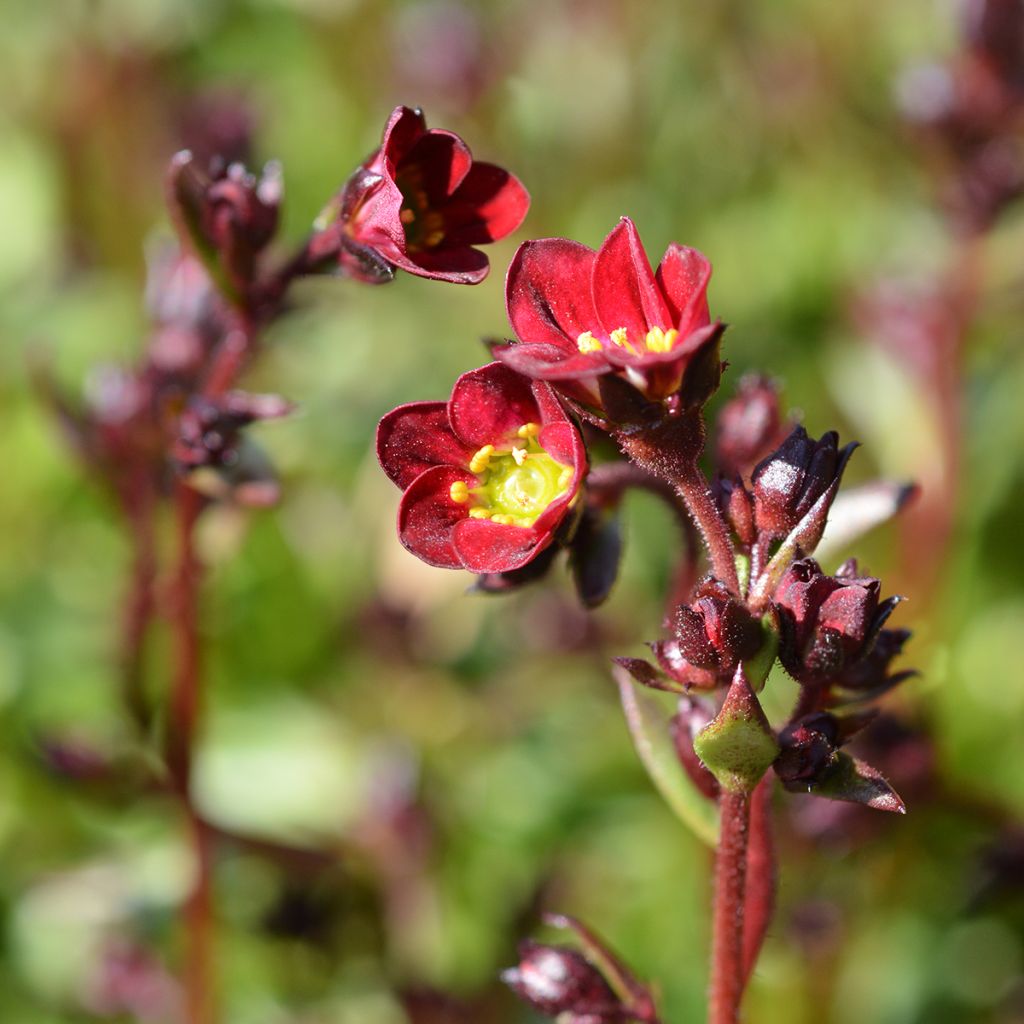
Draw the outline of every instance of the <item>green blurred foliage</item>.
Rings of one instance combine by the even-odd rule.
[[[865,441],[851,477],[927,475],[940,441],[926,401],[896,361],[858,336],[848,309],[852,295],[877,278],[933,273],[951,258],[917,155],[894,110],[892,83],[906,63],[949,51],[954,37],[950,5],[916,0],[888,4],[607,2],[373,3],[357,0],[5,0],[0,58],[0,603],[0,1020],[29,1024],[106,1020],[96,996],[97,962],[113,940],[141,942],[172,967],[178,954],[174,915],[190,871],[174,806],[133,787],[77,786],[47,770],[41,750],[59,738],[139,765],[141,753],[120,709],[114,667],[127,549],[111,504],[75,463],[28,383],[28,363],[48,353],[66,386],[78,391],[98,363],[132,361],[145,339],[143,247],[165,232],[160,180],[190,105],[211,93],[241,97],[254,114],[257,159],[282,158],[287,189],[282,256],[376,139],[393,105],[412,102],[528,183],[534,206],[519,236],[492,247],[493,274],[480,288],[460,289],[405,277],[379,290],[333,280],[301,283],[298,309],[274,328],[246,384],[287,394],[301,413],[258,430],[286,485],[279,509],[248,515],[220,510],[204,523],[209,688],[196,795],[215,824],[250,838],[224,841],[217,866],[222,997],[231,1024],[415,1024],[396,993],[433,987],[472,1003],[469,1019],[530,1020],[494,982],[545,906],[586,919],[662,990],[666,1021],[701,1020],[706,969],[708,853],[660,803],[631,748],[605,662],[657,634],[676,535],[667,515],[643,496],[630,501],[626,569],[610,602],[587,623],[562,577],[509,598],[466,596],[467,577],[422,566],[400,549],[391,529],[398,495],[378,471],[370,447],[375,419],[397,403],[447,395],[453,377],[485,357],[479,339],[505,334],[501,271],[522,238],[566,234],[596,246],[622,213],[634,216],[653,255],[673,238],[702,248],[716,265],[711,308],[729,322],[727,390],[745,369],[770,370],[813,433],[832,427]],[[1024,1020],[1024,900],[1021,887],[984,888],[984,852],[1009,837],[1024,806],[1021,499],[1024,494],[1020,255],[1024,222],[1012,212],[989,245],[989,285],[963,373],[967,406],[955,534],[927,591],[899,551],[909,539],[890,526],[864,543],[868,568],[911,597],[898,622],[916,627],[910,658],[924,674],[889,702],[934,731],[938,778],[902,820],[856,818],[823,834],[804,800],[780,798],[781,907],[750,993],[749,1020],[894,1024]],[[166,643],[149,651],[154,698],[167,686]],[[311,863],[260,843],[327,851]]]

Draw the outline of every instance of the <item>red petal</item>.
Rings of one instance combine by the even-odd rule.
[[[396,168],[396,177],[401,185],[404,177],[409,176],[411,185],[422,187],[431,206],[441,206],[456,190],[466,177],[472,164],[472,157],[469,149],[459,136],[451,132],[440,130],[429,130],[418,138]]]
[[[572,466],[575,470],[573,482],[570,486],[568,493],[569,498],[578,488],[587,465],[586,450],[579,430],[569,422],[552,424],[543,428],[538,438],[539,443],[550,456],[563,465]]]
[[[513,258],[506,277],[506,307],[509,320],[517,336],[525,344],[547,343],[561,348],[568,354],[578,354],[577,341],[580,334],[599,329],[599,322],[591,288],[591,279],[596,253],[582,244],[563,238],[549,238],[523,243]]]
[[[377,430],[376,443],[377,456],[382,467],[391,480],[403,489],[427,469],[435,465],[464,466],[471,455],[452,433],[448,418],[446,402],[419,402],[404,405],[391,411],[381,420]]]
[[[394,167],[400,162],[416,142],[426,131],[426,123],[422,111],[399,105],[392,113],[384,130],[380,153],[385,163],[389,165],[388,170],[393,172]],[[374,161],[372,157],[367,163],[369,167]]]
[[[346,227],[350,235],[361,243],[380,252],[388,261],[393,263],[405,259],[406,245],[405,232],[400,217],[403,200],[402,195],[396,184],[389,178],[383,178],[373,189],[368,191]]]
[[[409,273],[421,277],[461,284],[477,284],[485,278],[490,270],[488,256],[478,250],[466,247],[448,249],[443,244],[437,248],[409,253],[405,251],[387,257],[397,266]]]
[[[562,423],[569,422],[568,416],[558,399],[557,394],[551,386],[544,382],[535,380],[531,387],[532,392],[540,414],[540,423],[544,425],[555,423]]]
[[[527,423],[539,421],[540,413],[532,393],[529,380],[498,361],[463,374],[455,383],[448,406],[449,419],[455,435],[468,446],[476,448],[486,444],[501,445],[515,436],[519,427]]]
[[[609,367],[601,355],[573,352],[564,347],[546,343],[525,343],[499,346],[492,350],[492,354],[504,364],[525,375],[537,380],[562,381],[596,377],[608,371]]]
[[[529,195],[519,180],[502,168],[492,164],[476,162],[443,210],[446,243],[468,245],[483,244],[503,238],[517,229],[525,217],[529,207]]]
[[[706,325],[710,322],[706,293],[712,270],[711,263],[696,249],[672,243],[667,250],[657,271],[656,277],[673,317],[672,324],[684,338],[695,330]]]
[[[594,265],[592,282],[594,302],[606,335],[618,328],[626,328],[631,343],[642,348],[647,331],[652,327],[671,328],[673,321],[643,247],[635,226],[629,218],[623,218],[598,251]]]
[[[398,510],[398,531],[401,542],[410,552],[431,565],[448,568],[462,568],[462,563],[453,544],[453,529],[467,518],[467,506],[452,501],[450,494],[451,484],[462,480],[473,486],[476,479],[466,471],[446,466],[436,466],[425,471],[416,478],[404,493]]]
[[[551,542],[551,534],[539,534],[535,529],[495,523],[489,520],[468,518],[456,524],[453,533],[454,547],[464,567],[476,573],[491,573],[512,571],[525,565]]]

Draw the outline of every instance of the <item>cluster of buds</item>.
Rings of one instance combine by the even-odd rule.
[[[763,378],[748,378],[720,414],[716,441],[717,471],[714,493],[741,566],[739,593],[712,577],[704,579],[671,619],[672,637],[652,643],[655,665],[638,658],[616,658],[625,679],[680,695],[679,707],[668,728],[680,765],[697,789],[712,800],[725,788],[751,789],[770,766],[788,788],[899,811],[903,805],[878,773],[839,749],[873,719],[862,707],[913,674],[890,667],[910,635],[906,630],[882,628],[900,599],[881,599],[881,581],[860,574],[855,561],[846,562],[831,577],[809,556],[821,541],[835,503],[842,473],[856,445],[841,447],[834,431],[814,440],[799,424],[779,443],[784,428],[775,388]],[[801,697],[791,719],[775,731],[765,718],[756,694],[776,659],[801,686]],[[716,708],[715,693],[724,694]]]
[[[991,226],[1005,207],[1024,192],[1024,6],[1017,0],[971,0],[963,5],[962,45],[959,52],[945,62],[916,66],[905,73],[899,84],[899,96],[905,116],[919,129],[935,157],[942,184],[943,199],[955,220],[969,233]]]

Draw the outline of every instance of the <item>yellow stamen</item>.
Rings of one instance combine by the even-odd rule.
[[[522,466],[528,455],[526,448],[519,448],[513,447],[511,454],[517,466]]]
[[[594,337],[591,331],[587,331],[580,334],[577,339],[577,345],[580,352],[586,354],[598,352],[602,350],[603,346],[602,342]]]
[[[616,345],[620,347],[631,347],[628,338],[628,332],[625,327],[621,327],[614,330],[610,333],[610,340]]]
[[[516,525],[516,519],[512,515],[499,513],[491,516],[491,521],[503,525]]]
[[[655,352],[669,352],[673,347],[678,337],[678,332],[675,328],[665,332],[661,327],[655,327],[648,330],[645,341],[646,348],[650,351]]]
[[[469,510],[469,517],[476,519],[491,519],[491,513],[489,510],[482,508],[473,508]]]
[[[415,212],[412,209],[406,208],[401,210],[399,217],[402,224],[407,225],[411,224],[416,218]]]
[[[468,503],[470,495],[469,488],[466,482],[461,480],[453,483],[450,488],[450,496],[451,500],[459,504]]]
[[[490,458],[494,451],[494,445],[488,444],[479,449],[473,456],[468,467],[473,474],[479,474],[486,470],[490,462]]]
[[[540,426],[532,421],[519,427],[516,434],[521,438],[530,438],[538,435],[540,431]]]

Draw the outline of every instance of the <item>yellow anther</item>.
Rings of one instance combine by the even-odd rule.
[[[407,208],[401,210],[399,217],[402,224],[407,225],[411,224],[415,220],[416,216],[414,210]]]
[[[476,519],[491,519],[491,513],[489,510],[482,508],[471,508],[469,511],[469,517]]]
[[[494,451],[494,445],[488,444],[479,449],[472,457],[469,466],[470,471],[476,474],[482,473],[489,466],[490,458]]]
[[[537,436],[540,431],[540,425],[530,422],[518,427],[517,434],[519,437],[524,439]]]
[[[616,345],[620,347],[630,347],[628,336],[628,332],[625,327],[621,327],[614,330],[610,333],[610,340]]]
[[[588,354],[601,351],[604,348],[602,342],[594,337],[591,331],[587,331],[580,334],[577,339],[577,344],[578,348],[581,353]]]
[[[502,525],[513,525],[517,524],[514,516],[507,514],[496,514],[491,516],[491,521]]]
[[[514,460],[517,466],[522,466],[528,455],[527,448],[519,448],[513,447],[511,453]]]
[[[568,487],[573,477],[573,471],[572,467],[566,467],[559,475],[557,483],[559,490],[563,490]]]
[[[667,333],[661,327],[654,327],[648,331],[645,340],[646,347],[649,351],[656,352],[667,352],[671,350],[678,336],[678,331],[675,329],[670,329]]]
[[[453,483],[450,488],[450,496],[451,500],[459,504],[463,504],[468,502],[470,497],[469,488],[466,482],[460,480]]]

